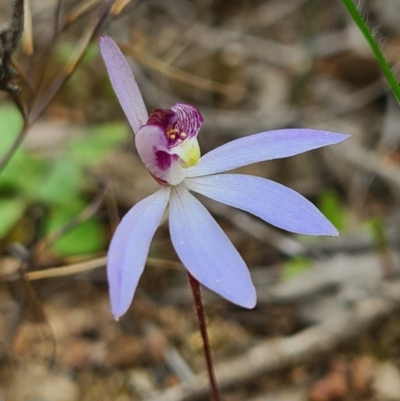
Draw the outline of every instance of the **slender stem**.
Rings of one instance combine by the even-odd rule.
[[[385,76],[395,97],[400,105],[400,87],[398,82],[396,78],[385,57],[380,49],[378,44],[361,13],[356,6],[353,0],[342,0],[342,2],[346,8],[353,20],[356,24],[360,31],[363,35],[375,56],[375,57],[379,64],[381,69]]]
[[[29,129],[29,124],[26,119],[22,128],[20,132],[4,155],[0,155],[0,172],[1,172],[10,160],[23,141]]]
[[[212,401],[219,401],[220,399],[219,392],[215,375],[210,344],[207,329],[206,318],[201,293],[200,285],[198,281],[188,272],[189,285],[190,284],[193,294],[195,304],[199,328],[203,342],[203,346],[209,378],[210,384],[211,393],[211,397]]]

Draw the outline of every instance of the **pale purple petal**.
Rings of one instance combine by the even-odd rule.
[[[102,36],[100,39],[100,49],[104,61],[114,90],[129,122],[135,134],[139,130],[140,126],[146,123],[148,119],[148,114],[141,93],[130,68],[122,53],[114,41],[109,36]]]
[[[245,263],[226,235],[203,205],[183,186],[173,188],[171,193],[170,208],[170,232],[173,245],[179,257],[186,268],[201,284],[230,301],[242,307],[253,308],[256,302],[256,293],[248,270]]]
[[[310,235],[324,235],[335,236],[340,235],[336,229],[311,202],[293,190],[275,182],[263,178],[241,174],[219,174],[210,176],[198,177],[184,180],[189,189],[220,202],[240,209],[250,213],[281,229],[296,233]]]
[[[207,175],[227,171],[258,162],[292,156],[314,149],[329,145],[340,143],[346,139],[348,135],[324,131],[309,129],[284,129],[259,133],[238,139],[212,150],[201,158],[197,166],[188,169],[187,176],[192,177]]]
[[[138,203],[126,214],[118,226],[111,242],[108,254],[107,271],[112,312],[116,320],[125,313],[131,304],[139,279],[142,274],[148,254],[151,241],[165,211],[170,195],[170,188],[162,188],[157,192]]]
[[[177,103],[170,108],[177,114],[178,118],[178,125],[180,130],[187,134],[187,137],[190,138],[196,136],[202,125],[204,119],[199,110],[192,106],[182,103]]]

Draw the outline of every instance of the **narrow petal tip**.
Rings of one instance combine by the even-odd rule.
[[[148,119],[148,114],[139,88],[136,82],[130,67],[121,51],[115,42],[109,36],[101,36],[99,40],[100,51],[106,67],[113,89],[135,134],[139,129]]]
[[[340,236],[340,233],[334,225],[327,220],[327,223],[330,223],[325,225],[327,226],[325,232],[317,235],[319,235],[336,237]]]
[[[342,141],[349,139],[351,136],[350,134],[339,134],[343,137]]]
[[[111,312],[117,321],[129,308],[133,298],[140,278],[144,269],[151,241],[165,211],[169,198],[170,188],[162,188],[159,191],[137,203],[122,219],[115,232],[110,245],[107,257],[107,273],[109,288],[109,292],[111,307]]]
[[[254,287],[254,291],[253,295],[244,300],[239,304],[238,302],[238,305],[244,308],[249,309],[254,309],[257,303],[257,297],[256,292]]]
[[[351,136],[352,135],[333,132],[331,132],[327,131],[328,134],[331,140],[331,145],[338,144],[350,138]],[[329,147],[329,144],[328,145]]]
[[[315,233],[311,234],[305,233],[305,235],[325,236],[330,237],[339,237],[340,234],[337,228],[326,218],[325,217],[325,221],[321,220],[321,224],[323,222],[320,227],[316,228]]]

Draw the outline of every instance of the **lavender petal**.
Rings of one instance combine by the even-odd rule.
[[[247,308],[253,308],[256,303],[256,293],[248,270],[245,263],[229,239],[206,209],[182,184],[172,190],[170,204],[170,232],[173,245],[179,257],[186,268],[201,284],[237,305]]]
[[[124,56],[114,41],[109,36],[102,36],[100,39],[100,49],[104,61],[114,90],[116,94],[134,133],[137,133],[140,127],[148,121],[148,114],[141,93],[130,68]]]
[[[188,169],[187,176],[190,177],[202,176],[227,171],[258,162],[292,156],[314,149],[330,145],[339,143],[348,138],[348,135],[324,131],[309,129],[284,129],[259,133],[235,140],[217,148],[204,155],[196,166]]]
[[[170,188],[162,188],[157,192],[138,203],[126,214],[118,226],[111,242],[108,254],[107,270],[112,313],[116,319],[117,319],[125,313],[131,304],[139,279],[143,272],[151,241],[165,211],[170,195]]]
[[[187,188],[224,204],[235,207],[250,213],[281,229],[300,234],[337,236],[339,234],[337,230],[312,203],[298,193],[291,189],[275,182],[263,178],[241,174],[218,174],[216,175],[192,178],[184,180]]]

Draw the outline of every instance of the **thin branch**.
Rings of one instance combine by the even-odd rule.
[[[57,0],[57,3],[54,12],[54,26],[53,39],[55,39],[57,34],[59,30],[60,17],[62,0]]]
[[[189,73],[172,66],[156,58],[144,53],[137,51],[135,47],[125,43],[117,42],[122,51],[129,54],[138,62],[153,70],[158,72],[169,78],[203,90],[208,90],[213,92],[222,94],[229,97],[235,97],[241,94],[244,90],[241,86],[226,85],[198,76]]]
[[[47,107],[56,94],[71,76],[77,67],[79,62],[83,56],[88,45],[93,37],[99,21],[97,18],[92,20],[87,27],[76,47],[74,52],[62,70],[47,89],[41,97],[37,98],[33,104],[28,116],[28,120],[30,124],[36,121],[37,119]]]
[[[245,383],[269,372],[287,368],[296,364],[306,362],[317,356],[321,357],[334,349],[341,343],[357,336],[373,325],[377,320],[390,315],[400,308],[400,281],[394,281],[382,285],[381,297],[360,300],[337,315],[327,317],[322,323],[309,327],[294,335],[278,339],[266,340],[251,348],[244,354],[216,366],[216,374],[220,389],[225,389],[235,385]],[[186,385],[179,384],[172,387],[163,392],[158,393],[145,401],[187,401],[195,399],[206,399],[208,391],[208,381],[206,373],[195,375],[195,380],[192,385]]]
[[[110,7],[109,1],[106,1],[99,14],[88,26],[70,59],[59,74],[41,97],[35,99],[31,109],[29,112],[24,125],[21,131],[5,154],[0,158],[0,171],[5,167],[15,152],[23,141],[30,127],[44,111],[56,94],[71,76],[77,67],[79,62],[82,58],[88,45],[97,32],[99,25],[101,25]]]
[[[0,31],[0,39],[2,47],[2,52],[0,60],[0,89],[7,91],[14,95],[20,92],[20,88],[11,81],[18,76],[18,72],[11,63],[12,56],[16,49],[21,39],[24,29],[24,0],[16,0],[13,7],[12,21],[10,27],[4,30]]]
[[[87,14],[91,11],[103,1],[101,0],[87,0],[86,2],[82,2],[80,3],[74,8],[69,12],[66,18],[65,24],[62,28],[62,31],[63,30],[74,23],[79,19]]]

